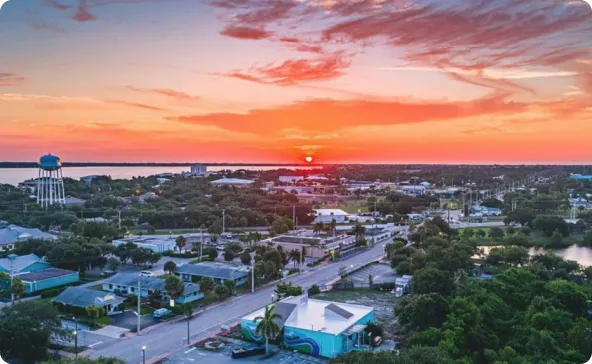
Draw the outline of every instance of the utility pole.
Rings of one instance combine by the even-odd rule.
[[[223,209],[222,212],[222,234],[226,233],[225,232],[225,209]]]
[[[141,327],[141,313],[140,315],[141,310],[140,306],[141,298],[141,277],[138,277],[138,284],[137,291],[138,289],[137,300],[137,335],[140,335]]]
[[[251,292],[254,293],[255,289],[255,260],[253,259],[251,259],[251,274],[252,274],[251,278],[252,282],[251,283]]]

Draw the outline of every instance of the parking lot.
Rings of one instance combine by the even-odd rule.
[[[196,364],[205,363],[210,364],[214,363],[219,364],[244,363],[263,362],[271,363],[294,364],[314,364],[327,363],[326,359],[316,358],[297,352],[291,352],[286,350],[282,350],[270,344],[270,348],[277,353],[266,360],[262,355],[258,355],[248,358],[232,359],[231,354],[231,350],[236,347],[242,346],[249,347],[254,345],[236,340],[229,340],[226,347],[218,351],[212,351],[193,348],[175,354],[162,361],[162,363],[171,364]]]
[[[375,284],[390,283],[395,283],[396,275],[393,269],[387,264],[383,264],[379,263],[370,265],[360,270],[355,272],[348,277],[352,279],[353,283],[357,285],[369,285],[369,275],[372,274],[373,276],[373,281]]]

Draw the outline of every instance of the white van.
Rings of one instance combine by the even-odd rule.
[[[141,271],[140,274],[140,276],[147,277],[154,277],[154,273],[150,271]]]

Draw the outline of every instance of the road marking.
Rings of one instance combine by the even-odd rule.
[[[197,349],[194,347],[184,352],[184,354],[188,354]]]
[[[90,348],[91,348],[104,342],[100,341],[98,342],[97,342],[88,346]]]

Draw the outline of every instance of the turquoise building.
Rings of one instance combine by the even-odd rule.
[[[19,278],[25,284],[25,293],[29,294],[57,287],[71,284],[79,281],[79,273],[77,272],[54,268],[49,268],[49,269],[16,275],[15,277]]]
[[[0,259],[0,272],[10,274],[11,272],[16,275],[22,273],[29,272],[33,272],[45,270],[51,268],[52,266],[34,254],[28,254],[30,255],[18,256],[13,255],[8,258],[4,258]]]
[[[369,347],[369,340],[365,330],[368,324],[374,322],[374,311],[371,307],[310,299],[306,295],[295,297],[290,297],[275,304],[275,312],[282,317],[276,321],[283,334],[282,345],[291,350],[297,350],[307,354],[329,358],[333,358],[341,354],[358,350],[362,350]],[[264,308],[241,319],[241,330],[245,339],[264,344],[265,339],[256,333],[257,322],[255,318],[263,315]]]

